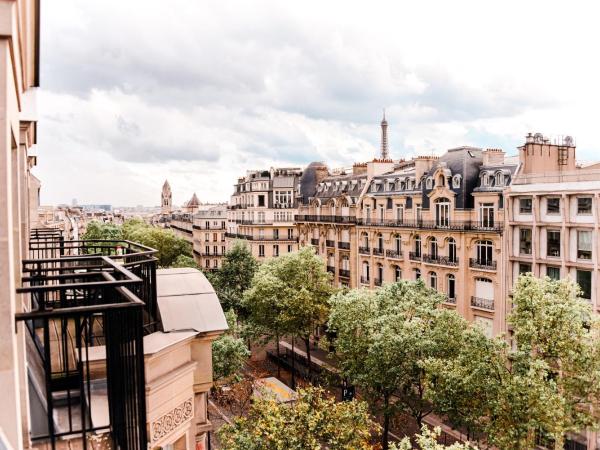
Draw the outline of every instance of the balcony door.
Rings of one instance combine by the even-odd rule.
[[[436,200],[436,225],[442,227],[448,227],[450,222],[450,203],[448,199],[444,198],[439,198],[441,199]]]
[[[494,208],[493,203],[483,203],[480,207],[480,226],[484,228],[492,228],[494,225]]]

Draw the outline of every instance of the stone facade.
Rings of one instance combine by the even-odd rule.
[[[200,211],[193,216],[193,250],[195,259],[199,266],[204,270],[214,270],[220,268],[222,263],[222,259],[226,251],[227,211],[227,206],[222,204]]]

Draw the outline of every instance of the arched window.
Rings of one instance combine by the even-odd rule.
[[[481,185],[484,186],[484,187],[489,185],[489,177],[487,173],[484,173],[481,178]]]
[[[433,259],[437,259],[438,255],[438,246],[437,239],[433,236],[430,240],[429,246],[430,256]]]
[[[451,302],[455,302],[456,300],[456,280],[454,275],[453,274],[449,274],[448,276],[447,274],[447,297]]]
[[[380,287],[383,281],[383,265],[379,263],[377,265],[377,272],[375,282],[375,284]]]
[[[446,198],[439,198],[435,200],[436,220],[436,225],[442,227],[448,227],[450,224],[450,201]]]
[[[420,235],[416,235],[414,239],[414,253],[416,257],[421,257],[421,240]]]
[[[431,288],[437,290],[437,275],[436,273],[432,271],[433,272],[429,272],[429,276],[430,286]]]
[[[458,175],[454,175],[452,179],[452,185],[454,189],[460,188],[461,184],[461,175],[457,174]]]
[[[477,241],[476,247],[477,251],[477,264],[483,266],[491,266],[493,263],[493,245],[492,241],[486,240],[481,241]]]
[[[504,184],[504,175],[501,171],[497,171],[495,175],[495,186],[503,186]]]
[[[401,236],[399,235],[395,235],[394,240],[394,250],[397,252],[398,256],[401,252]]]
[[[457,261],[457,253],[456,242],[454,238],[449,238],[447,242],[448,242],[448,256],[449,262],[456,263]]]
[[[421,278],[421,273],[420,269],[416,268],[414,270],[415,280],[417,280]]]
[[[431,188],[432,190],[433,179],[430,177],[429,176],[426,180],[426,189],[430,190]]]
[[[398,265],[394,266],[394,281],[397,282],[401,280],[402,278],[402,274],[401,269]]]
[[[362,271],[361,282],[365,283],[369,283],[370,279],[370,267],[368,262],[364,261],[362,265]]]
[[[378,233],[377,235],[377,239],[378,251],[379,249],[382,253],[383,252],[384,246],[384,242],[383,235],[380,233]]]
[[[363,233],[361,236],[362,246],[368,249],[369,247],[369,240],[368,235],[367,233]]]

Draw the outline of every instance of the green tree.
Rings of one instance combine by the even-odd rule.
[[[239,331],[235,311],[231,310],[225,313],[229,328],[227,332],[215,340],[212,345],[213,377],[215,381],[229,378],[238,373],[242,368],[250,353],[243,339],[239,338]]]
[[[149,226],[139,226],[132,227],[128,231],[128,239],[157,250],[157,262],[160,267],[170,267],[180,255],[192,257],[192,245],[184,239],[177,236],[170,230],[163,229]]]
[[[291,404],[281,404],[272,399],[258,399],[252,406],[247,416],[236,419],[232,425],[225,425],[217,432],[223,450],[365,450],[372,449],[370,442],[372,432],[377,430],[377,425],[371,420],[366,403],[357,401],[337,403],[334,399],[326,397],[321,389],[298,390],[298,399]]]
[[[240,241],[236,241],[233,246],[225,255],[223,259],[221,268],[212,275],[210,279],[225,310],[233,309],[240,318],[244,319],[248,313],[243,309],[242,303],[244,292],[249,288],[258,267],[257,262],[246,245]]]
[[[503,339],[488,340],[477,330],[473,329],[462,343],[462,352],[452,361],[431,359],[424,364],[431,380],[429,391],[441,413],[446,414],[453,422],[485,434],[490,443],[501,449],[529,449],[534,447],[537,432],[553,440],[556,449],[563,448],[565,433],[598,426],[598,417],[594,414],[600,405],[600,346],[598,317],[591,314],[590,306],[577,297],[577,286],[569,280],[559,281],[540,279],[527,275],[519,278],[513,294],[513,311],[507,319],[513,330],[514,348],[509,347]]]
[[[107,240],[118,241],[123,238],[122,232],[120,227],[111,223],[106,223],[94,220],[87,224],[86,228],[86,232],[82,236],[82,240]]]
[[[185,255],[179,255],[175,260],[171,266],[171,267],[178,268],[192,268],[200,270],[199,266],[196,262],[193,257]]]
[[[338,294],[331,299],[331,310],[328,326],[335,334],[335,352],[342,374],[354,384],[360,387],[362,391],[381,412],[384,419],[382,439],[383,448],[388,449],[388,435],[390,419],[400,411],[410,414],[421,427],[424,417],[431,412],[431,406],[425,397],[427,376],[421,362],[432,357],[442,359],[451,358],[459,352],[460,337],[467,328],[466,322],[454,312],[439,308],[444,296],[426,287],[421,279],[415,282],[403,281],[387,285],[375,291],[361,289]]]
[[[307,354],[309,377],[311,369],[310,337],[316,326],[323,324],[326,320],[329,308],[328,300],[333,291],[330,275],[325,269],[322,261],[309,246],[298,251],[273,259],[261,265],[252,282],[252,286],[246,293],[244,303],[250,314],[250,319],[260,328],[266,330],[277,338],[285,333],[300,337],[304,342]]]
[[[447,446],[438,443],[438,439],[441,433],[440,427],[432,430],[425,426],[423,426],[420,434],[413,436],[418,446],[413,448],[409,438],[405,438],[397,445],[391,445],[392,450],[469,450],[477,450],[477,448],[472,446],[469,444],[463,444],[457,443]]]

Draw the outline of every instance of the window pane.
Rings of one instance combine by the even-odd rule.
[[[531,254],[531,238],[532,234],[531,229],[524,228],[520,228],[520,253],[523,254]]]
[[[549,230],[547,233],[547,256],[556,257],[560,257],[560,248],[561,242],[560,235],[560,231],[554,230]]]
[[[560,280],[560,267],[548,266],[547,265],[546,273],[548,277],[554,280]]]
[[[591,214],[592,204],[592,198],[588,197],[583,197],[585,198],[579,198],[577,199],[578,209],[578,214]]]
[[[530,198],[522,198],[519,200],[520,208],[520,213],[528,214],[532,212],[532,199]]]
[[[581,289],[581,297],[587,299],[591,299],[591,275],[592,275],[591,271],[587,271],[577,270],[576,277],[577,282]]]
[[[577,259],[591,259],[592,255],[592,231],[582,231],[580,229],[577,233]]]
[[[560,211],[560,198],[548,198],[547,201],[547,213],[550,214],[558,214]]]
[[[519,274],[522,274],[531,273],[531,264],[521,263],[519,265]]]

